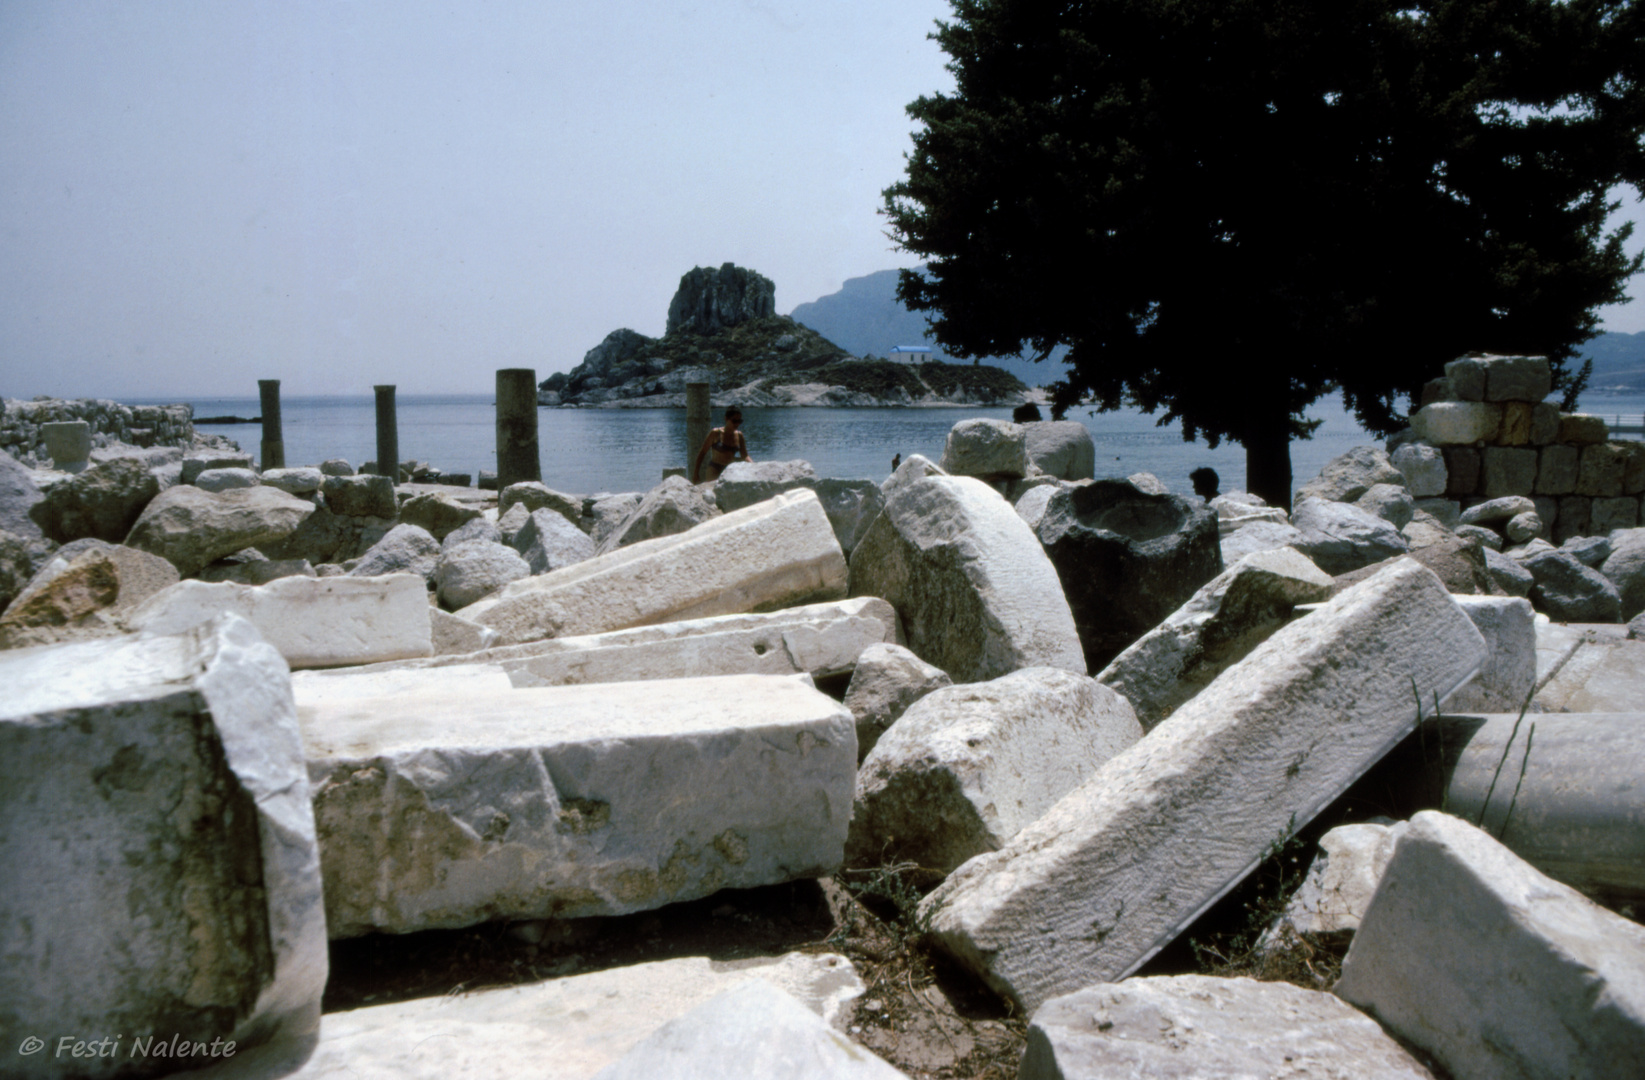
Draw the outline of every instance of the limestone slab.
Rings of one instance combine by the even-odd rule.
[[[1147,1078],[1151,1080],[1203,1080],[1207,1078],[1314,1078],[1318,1080],[1431,1080],[1431,1074],[1372,1020],[1330,994],[1285,983],[1188,975],[1137,979],[1096,985],[1046,1002],[1033,1014],[1018,1080],[1068,1080],[1072,1078]]]
[[[322,1019],[320,1041],[309,1061],[290,1080],[449,1080],[453,1077],[533,1076],[542,1080],[586,1080],[624,1055],[657,1028],[727,990],[757,978],[781,988],[828,1023],[834,1023],[845,1004],[862,993],[863,984],[848,960],[840,956],[791,953],[780,957],[724,962],[694,957],[634,965],[526,985],[415,1000],[330,1014]]]
[[[1020,477],[1026,474],[1029,462],[1024,425],[1000,420],[978,418],[959,421],[953,426],[947,436],[940,466],[947,474],[983,477]]]
[[[1185,605],[1119,655],[1096,678],[1121,694],[1132,704],[1145,730],[1152,728],[1287,622],[1295,605],[1327,600],[1332,592],[1332,579],[1296,550],[1286,547],[1250,554],[1203,586]]]
[[[1635,1077],[1645,1056],[1645,928],[1609,912],[1539,872],[1481,830],[1449,815],[1427,810],[1414,817],[1355,936],[1334,993],[1376,1017],[1391,1032],[1435,1056],[1457,1080],[1499,1080],[1503,1077]]]
[[[990,681],[939,688],[918,699],[881,737],[860,768],[846,858],[852,866],[874,866],[906,860],[947,873],[976,854],[997,850],[1111,758],[1141,738],[1143,731],[1127,699],[1089,677],[1053,668],[1027,668]]]
[[[1535,697],[1539,705],[1552,712],[1599,713],[1637,710],[1645,699],[1645,642],[1625,640],[1625,626],[1610,627],[1618,636],[1579,633],[1563,663],[1541,685]],[[1544,636],[1553,637],[1539,633],[1539,652]]]
[[[1511,597],[1458,595],[1454,598],[1483,636],[1488,650],[1488,658],[1476,677],[1454,693],[1445,707],[1452,711],[1516,711],[1527,704],[1535,686],[1537,640],[1533,609],[1526,599]]]
[[[1411,417],[1411,426],[1419,439],[1434,445],[1464,445],[1492,439],[1499,429],[1502,416],[1502,405],[1473,401],[1437,402],[1423,407]],[[1448,467],[1452,460],[1447,456]]]
[[[1415,727],[1418,696],[1443,698],[1477,671],[1486,658],[1485,642],[1430,570],[1402,560],[1279,631],[1136,744],[1115,757],[1002,849],[966,863],[924,902],[937,943],[999,990],[1031,1010],[1050,997],[1099,981],[1120,979],[1149,958],[1258,864],[1274,841],[1304,824]]]
[[[940,669],[922,660],[905,647],[892,641],[870,645],[859,654],[843,702],[856,718],[859,762],[864,759],[887,729],[914,703],[929,692],[952,684],[950,677]]]
[[[497,638],[495,631],[432,606],[429,609],[433,651],[436,656],[470,654],[494,646]]]
[[[332,937],[471,925],[496,918],[570,917],[631,912],[707,895],[725,887],[749,887],[826,874],[841,862],[856,768],[854,724],[850,712],[799,677],[733,676],[669,681],[497,690],[427,688],[383,696],[332,700],[300,709],[326,881],[327,924]]]
[[[729,1076],[761,1077],[765,1080],[894,1080],[903,1074],[828,1025],[785,992],[757,978],[722,994],[664,1025],[617,1062],[597,1074],[598,1080],[721,1080]]]
[[[328,966],[317,847],[286,665],[246,622],[231,616],[181,635],[143,639],[128,637],[0,653],[0,684],[8,689],[0,712],[0,859],[8,882],[0,894],[0,991],[8,1037],[86,1038],[150,1035],[194,1041],[234,1040],[244,1049],[263,1041],[303,1048],[314,1038]],[[77,1059],[52,1053],[20,1061],[28,1076],[156,1075],[177,1067],[170,1058],[113,1056]]]
[[[899,611],[910,650],[958,682],[983,681],[1027,666],[1051,666],[1084,673],[1085,668],[1074,621],[1056,571],[1034,534],[1006,501],[979,480],[969,477],[933,476],[906,481],[892,491],[884,509],[851,555],[851,594],[880,596]]]
[[[682,533],[636,543],[559,570],[510,583],[488,598],[459,611],[464,617],[497,630],[506,645],[554,637],[597,633],[641,625],[753,611],[763,611],[845,597],[846,562],[816,494],[800,489],[713,519]]]
[[[1036,421],[1023,424],[1025,449],[1030,462],[1046,475],[1069,481],[1094,478],[1095,450],[1090,431],[1079,421]]]
[[[230,611],[250,621],[292,668],[326,667],[431,655],[432,647],[429,608],[422,580],[414,575],[397,574],[378,577],[285,577],[256,588],[227,582],[182,581],[152,596],[127,616],[128,626],[148,634],[175,634]]]
[[[517,686],[544,686],[682,678],[701,675],[777,675],[808,674],[819,678],[852,672],[861,653],[875,644],[896,641],[896,614],[884,601],[868,596],[850,600],[811,605],[763,614],[722,616],[550,640],[516,648],[532,655],[499,660]]]

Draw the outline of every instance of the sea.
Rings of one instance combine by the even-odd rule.
[[[804,459],[823,477],[885,479],[894,457],[918,453],[939,461],[949,429],[960,420],[977,417],[1010,420],[1011,407],[827,408],[743,408],[748,452],[755,461]],[[569,493],[644,491],[656,485],[667,467],[685,465],[685,409],[613,409],[541,407],[538,412],[542,478],[550,488]],[[1203,439],[1185,443],[1177,423],[1159,427],[1158,417],[1131,410],[1102,413],[1072,408],[1066,418],[1082,422],[1093,435],[1097,477],[1152,473],[1176,493],[1190,494],[1189,472],[1206,465],[1217,471],[1223,491],[1245,488],[1244,448],[1225,442],[1213,449]],[[494,398],[486,395],[402,395],[397,398],[398,440],[401,460],[420,460],[452,473],[496,468]],[[283,397],[282,431],[288,465],[316,464],[330,458],[344,458],[357,468],[375,457],[375,402],[371,396]],[[1294,484],[1299,485],[1316,476],[1328,461],[1355,446],[1381,442],[1363,431],[1336,399],[1320,399],[1308,413],[1323,422],[1312,438],[1291,443]],[[1583,410],[1638,426],[1645,414],[1645,396],[1594,397],[1582,403]],[[258,397],[187,399],[196,417],[261,415]],[[256,457],[261,437],[261,424],[202,425],[199,431],[224,435]],[[173,404],[178,400],[141,399],[130,404]]]

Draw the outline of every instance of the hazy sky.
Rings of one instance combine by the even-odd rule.
[[[925,36],[949,10],[944,0],[569,0],[431,5],[410,0],[0,1],[0,396],[251,396],[258,378],[281,377],[285,394],[368,393],[375,382],[398,383],[401,393],[490,392],[496,367],[566,370],[618,326],[660,335],[678,278],[694,266],[736,262],[774,279],[780,313],[838,289],[845,279],[912,262],[884,237],[878,193],[899,176],[911,126],[902,109],[919,94],[952,87],[939,49]],[[1608,316],[1608,329],[1645,331],[1645,301]]]

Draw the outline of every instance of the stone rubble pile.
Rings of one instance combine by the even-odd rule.
[[[882,483],[819,478],[804,461],[733,465],[712,485],[670,477],[649,492],[566,495],[536,483],[466,490],[416,462],[395,481],[336,463],[260,472],[229,447],[193,447],[160,464],[127,453],[48,473],[0,455],[1,849],[13,884],[0,895],[0,997],[19,1030],[162,1030],[239,1049],[209,1076],[550,1076],[899,1075],[844,1030],[863,984],[844,957],[794,954],[728,967],[690,958],[320,1016],[329,940],[513,921],[517,929],[657,908],[736,889],[914,864],[933,886],[918,909],[927,942],[1030,1018],[1020,1075],[1634,1076],[1645,1049],[1645,932],[1630,916],[1645,899],[1645,800],[1635,767],[1645,749],[1645,646],[1620,622],[1645,610],[1645,527],[1561,535],[1540,491],[1498,490],[1523,452],[1634,461],[1629,445],[1562,438],[1534,358],[1465,358],[1392,448],[1357,447],[1300,488],[1292,514],[1238,491],[1201,503],[1145,475],[1095,480],[1082,425],[961,421],[938,464],[914,454]],[[1398,776],[1406,821],[1356,819],[1322,834],[1319,857],[1260,947],[1283,952],[1324,934],[1353,936],[1335,987],[1136,974],[1275,851],[1377,769]],[[42,1062],[45,1076],[165,1076],[177,1062]],[[42,412],[37,437],[69,459],[86,440]]]

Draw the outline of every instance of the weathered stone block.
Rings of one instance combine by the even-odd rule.
[[[783,492],[801,487],[811,487],[817,476],[810,463],[802,460],[749,462],[732,461],[714,482],[711,496],[720,511],[728,512],[763,501]]]
[[[65,558],[57,557],[47,563],[0,616],[0,648],[19,648],[125,633],[123,618],[146,599],[178,581],[177,569],[164,559],[127,547],[87,540],[97,546]]]
[[[1390,457],[1391,464],[1399,470],[1410,493],[1416,499],[1443,496],[1447,490],[1448,478],[1443,451],[1439,447],[1419,442],[1410,442],[1399,447]]]
[[[327,508],[334,514],[353,517],[366,516],[393,519],[399,514],[393,480],[385,476],[359,474],[348,476],[327,476],[321,489]]]
[[[918,700],[881,737],[860,768],[846,856],[849,865],[868,867],[906,860],[947,873],[975,855],[996,850],[1096,771],[1101,764],[1142,737],[1143,732],[1127,699],[1089,677],[1053,668],[1029,668],[986,682],[936,689]]]
[[[1446,494],[1452,497],[1464,497],[1473,495],[1478,489],[1481,469],[1479,451],[1470,447],[1456,447],[1448,446],[1443,448],[1448,478]]]
[[[959,682],[984,681],[1028,666],[1051,666],[1085,673],[1074,619],[1051,558],[1009,503],[980,481],[969,477],[930,476],[895,485],[885,507],[851,556],[852,595],[875,595],[887,600],[901,615],[909,649]]]
[[[847,583],[846,562],[816,495],[800,489],[713,519],[683,533],[643,541],[552,572],[512,582],[497,593],[458,613],[498,631],[506,645],[552,637],[597,633],[646,624],[778,608],[843,598]]]
[[[1613,498],[1594,498],[1592,505],[1591,528],[1596,535],[1605,535],[1614,530],[1634,528],[1639,522],[1640,500],[1635,496],[1621,496]]]
[[[1580,452],[1574,445],[1546,445],[1539,451],[1538,470],[1534,490],[1536,494],[1549,495],[1566,495],[1575,492],[1578,475]]]
[[[1430,1080],[1430,1073],[1372,1020],[1331,994],[1285,983],[1186,975],[1132,979],[1121,983],[1104,983],[1049,1000],[1033,1014],[1018,1080],[1067,1080],[1071,1078],[1146,1077],[1155,1080],[1192,1080],[1205,1077],[1353,1077],[1357,1080]]]
[[[967,862],[924,902],[936,943],[1028,1010],[1059,994],[1126,975],[1154,954],[1261,860],[1276,838],[1305,823],[1414,727],[1418,699],[1443,698],[1477,671],[1487,656],[1484,641],[1432,572],[1403,559],[1278,632],[1137,744],[1118,755],[1001,850]]]
[[[643,910],[716,892],[824,875],[841,862],[856,771],[855,728],[850,712],[799,677],[733,676],[685,680],[539,688],[419,690],[377,697],[321,699],[301,711],[324,868],[327,923],[331,937],[463,926],[498,918],[572,917]]]
[[[1536,657],[1535,615],[1529,600],[1513,597],[1459,595],[1454,598],[1486,641],[1487,659],[1476,676],[1453,694],[1445,706],[1450,711],[1497,711],[1518,710],[1528,703],[1535,683]]]
[[[1561,414],[1558,441],[1562,443],[1585,445],[1605,442],[1609,436],[1609,428],[1602,416],[1586,414]]]
[[[1530,442],[1537,447],[1549,445],[1557,441],[1560,430],[1560,414],[1556,405],[1546,402],[1539,402],[1532,406],[1530,429]]]
[[[1645,928],[1611,913],[1538,872],[1484,832],[1452,816],[1427,811],[1412,818],[1350,948],[1334,993],[1377,1017],[1390,1032],[1434,1055],[1457,1080],[1498,1080],[1505,1076],[1629,1076],[1637,1073],[1645,1046]]]
[[[1502,405],[1470,401],[1433,403],[1420,409],[1411,419],[1412,428],[1419,439],[1437,445],[1466,445],[1493,440],[1500,429],[1502,417]]]
[[[1280,918],[1262,938],[1263,947],[1282,946],[1304,933],[1327,933],[1358,928],[1407,824],[1401,821],[1391,826],[1371,823],[1357,823],[1336,827],[1326,832],[1319,840],[1320,853],[1315,857],[1304,880],[1288,902]]]
[[[1645,695],[1645,643],[1619,636],[1601,636],[1592,632],[1572,632],[1575,628],[1545,627],[1539,638],[1539,687],[1536,704],[1549,712],[1598,713],[1637,710]],[[1563,629],[1571,636],[1563,641],[1547,632],[1552,629]]]
[[[922,660],[905,647],[888,640],[867,646],[859,653],[843,702],[856,718],[859,762],[864,759],[887,729],[913,704],[933,690],[952,685],[950,677],[940,669]]]
[[[1593,497],[1617,497],[1623,493],[1623,480],[1628,462],[1627,449],[1618,443],[1595,443],[1582,447],[1576,489],[1577,494]]]
[[[145,507],[125,539],[126,545],[153,553],[171,561],[184,576],[191,575],[217,559],[246,548],[278,543],[294,533],[317,508],[311,503],[264,485],[210,494],[190,485],[178,485],[160,493]]]
[[[234,1043],[241,1059],[259,1042],[305,1052],[316,1032],[328,965],[317,849],[293,701],[285,665],[245,622],[231,617],[176,637],[126,637],[0,654],[0,684],[8,688],[0,713],[0,863],[7,868],[0,913],[6,960],[0,971],[8,1037],[35,1034],[49,1043],[37,1057],[18,1056],[17,1042],[8,1047],[7,1075],[53,1077],[154,1076],[176,1070],[174,1058],[132,1054],[132,1038]],[[126,1039],[119,1055],[76,1058],[55,1052],[60,1037]]]
[[[137,521],[145,508],[161,492],[157,479],[139,460],[122,458],[104,462],[50,486],[41,500],[30,507],[29,513],[45,535],[62,544],[91,536],[112,543],[120,543]]]
[[[451,533],[465,524],[481,517],[482,512],[480,507],[470,502],[461,501],[443,493],[421,493],[405,501],[399,508],[399,516],[402,523],[414,524],[426,530],[437,540],[442,540]]]
[[[1292,522],[1303,535],[1291,545],[1304,554],[1329,575],[1344,574],[1404,553],[1409,549],[1408,543],[1392,523],[1350,504],[1305,497],[1298,500],[1293,510]]]
[[[294,495],[303,495],[310,494],[320,489],[325,475],[319,468],[307,467],[268,469],[260,475],[260,482]]]
[[[1485,370],[1480,358],[1474,357],[1464,357],[1446,364],[1444,369],[1447,378],[1450,382],[1456,400],[1467,402],[1479,402],[1485,399],[1486,381]]]
[[[70,472],[82,472],[91,454],[91,434],[89,422],[82,420],[41,423],[39,430],[40,436],[45,445],[46,452],[57,469]]]
[[[700,488],[682,476],[670,476],[645,494],[627,516],[596,544],[598,554],[607,554],[622,547],[648,540],[683,534],[721,514],[711,500],[706,488]]]
[[[1291,619],[1294,605],[1328,600],[1332,592],[1332,579],[1295,549],[1286,547],[1250,554],[1203,586],[1187,603],[1115,658],[1096,678],[1129,700],[1145,730],[1150,730]]]
[[[970,419],[957,422],[947,435],[940,466],[947,474],[991,478],[1019,478],[1026,474],[1029,461],[1026,446],[1026,433],[1023,425],[991,419]]]
[[[1076,624],[1085,662],[1095,672],[1193,596],[1199,588],[1223,570],[1216,515],[1197,501],[1174,495],[1146,493],[1128,481],[1100,480],[1059,490],[1051,499],[1035,533],[1054,567]],[[1235,534],[1237,538],[1260,526],[1252,526]],[[963,681],[952,667],[938,664]]]
[[[1585,496],[1563,496],[1558,501],[1558,513],[1556,517],[1553,541],[1561,543],[1572,537],[1589,535],[1591,531],[1591,521],[1592,499]]]
[[[1490,356],[1481,361],[1485,374],[1485,400],[1494,402],[1539,403],[1548,396],[1552,388],[1551,366],[1545,357],[1527,356]]]
[[[235,451],[217,450],[186,451],[181,462],[180,483],[192,485],[201,472],[212,469],[229,468],[256,469],[256,463],[251,455]]]
[[[1360,445],[1327,462],[1318,476],[1299,486],[1296,493],[1296,498],[1311,497],[1332,501],[1351,502],[1359,498],[1375,485],[1400,484],[1405,483],[1402,471],[1394,465],[1388,455],[1380,448]]]
[[[1530,495],[1535,487],[1538,465],[1538,453],[1535,449],[1489,446],[1482,450],[1482,479],[1481,492],[1488,499],[1511,495]]]
[[[1502,423],[1496,438],[1498,444],[1508,446],[1523,446],[1531,442],[1531,434],[1533,407],[1529,402],[1516,401],[1504,403]]]
[[[1626,462],[1624,469],[1623,490],[1625,494],[1636,495],[1645,493],[1645,442],[1635,441],[1628,441],[1620,444],[1625,448]]]
[[[1645,529],[1626,529],[1609,535],[1609,547],[1599,569],[1618,589],[1622,602],[1623,619],[1630,619],[1645,609]]]
[[[1565,553],[1551,549],[1537,552],[1520,561],[1536,581],[1529,596],[1536,608],[1560,622],[1621,622],[1621,600],[1617,589],[1606,577]]]
[[[147,634],[177,634],[230,612],[248,620],[292,668],[332,667],[431,655],[432,647],[426,590],[421,578],[400,574],[381,577],[283,577],[262,586],[184,581],[155,594],[127,616],[128,625]]]
[[[1062,480],[1073,481],[1093,478],[1095,465],[1095,450],[1089,429],[1077,421],[1039,421],[1023,424],[1025,447],[1029,461],[1045,474]]]

